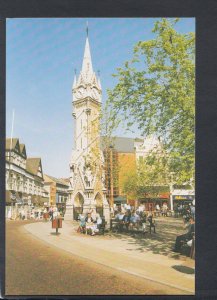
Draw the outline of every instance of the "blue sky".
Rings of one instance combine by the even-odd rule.
[[[125,61],[131,58],[134,45],[140,40],[148,40],[154,37],[151,31],[156,19],[144,18],[50,18],[36,19],[7,19],[6,54],[6,135],[10,138],[13,108],[15,112],[14,128],[13,137],[17,137],[26,145],[27,155],[31,157],[42,157],[42,166],[44,173],[58,177],[69,177],[69,163],[73,142],[72,96],[71,91],[75,68],[79,74],[81,67],[86,35],[86,20],[89,25],[89,38],[94,72],[100,71],[101,82],[103,91],[103,104],[106,99],[106,89],[114,87],[116,80],[111,76]],[[195,18],[183,18],[177,23],[176,28],[179,32],[184,33],[195,30]],[[121,129],[116,133],[121,136],[127,136]],[[139,132],[135,132],[138,137]],[[132,133],[127,134],[132,137]]]

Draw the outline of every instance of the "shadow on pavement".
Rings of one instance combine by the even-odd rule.
[[[172,265],[172,268],[182,273],[189,274],[195,274],[195,270],[192,268],[185,266],[178,265],[174,265],[173,267]]]
[[[50,232],[50,234],[56,236],[61,235],[61,233],[59,231],[58,233],[54,232]]]
[[[146,233],[144,236],[144,233],[130,232],[123,232],[119,233],[115,232],[109,232],[107,235],[126,241],[130,245],[135,245],[139,247],[135,249],[126,249],[132,251],[138,250],[136,251],[142,252],[151,251],[152,253],[167,256],[178,259],[180,258],[180,254],[172,252],[172,250],[174,247],[176,236],[183,234],[186,231],[182,227],[182,220],[176,221],[174,225],[171,221],[170,223],[165,219],[157,223],[156,229],[156,233]]]

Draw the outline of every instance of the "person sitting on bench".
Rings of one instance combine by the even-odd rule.
[[[172,250],[175,252],[180,252],[182,244],[184,243],[182,242],[187,242],[191,240],[193,238],[195,230],[195,223],[193,218],[191,217],[189,221],[190,221],[190,225],[188,229],[188,232],[182,235],[178,236],[177,236],[175,244],[175,248]]]
[[[86,232],[92,235],[95,235],[95,230],[97,229],[97,225],[94,224],[94,221],[92,217],[91,218],[91,213],[88,213],[88,214],[85,220],[86,222]]]
[[[123,218],[123,222],[128,232],[128,228],[130,223],[130,212],[126,211],[128,212],[125,212],[125,214]]]
[[[99,212],[98,214],[97,212],[96,219],[97,228],[100,229],[102,225],[102,219],[100,215],[99,216]]]
[[[101,218],[100,214],[97,218],[97,225],[98,233],[101,234],[101,232],[104,236],[105,227],[106,223],[105,221],[105,217],[103,215]]]
[[[139,229],[140,217],[136,212],[133,212],[133,213],[130,218],[130,220],[129,229],[132,230],[133,228],[137,228],[137,230]]]
[[[86,231],[86,219],[84,214],[83,213],[79,215],[79,221],[80,219],[79,224],[79,226],[77,232],[85,233]]]
[[[118,231],[122,231],[123,229],[124,221],[123,223],[124,213],[122,211],[120,212],[116,215],[116,219],[118,222]]]

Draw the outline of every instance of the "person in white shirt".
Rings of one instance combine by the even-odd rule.
[[[94,224],[94,221],[90,213],[88,213],[88,216],[86,218],[86,226],[87,232],[90,231],[90,233],[92,236],[96,234],[95,233],[99,230],[97,228],[97,224]]]
[[[102,225],[102,219],[100,215],[98,214],[97,213],[96,222],[97,226],[97,230],[99,231]],[[95,232],[97,232],[96,229]]]
[[[130,205],[126,203],[124,206],[125,210],[125,212],[129,210],[131,210],[131,206]]]
[[[160,208],[159,204],[156,204],[156,210],[159,211],[160,209]]]
[[[101,225],[102,223],[102,219],[100,215],[98,213],[96,216],[96,221],[97,225]]]
[[[60,214],[57,208],[58,207],[54,207],[53,212],[53,218],[57,218]]]

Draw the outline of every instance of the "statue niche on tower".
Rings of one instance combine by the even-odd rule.
[[[75,180],[76,180],[76,176],[77,174],[75,170],[76,168],[75,164],[70,164],[70,184],[71,188],[74,188]]]
[[[86,184],[87,187],[91,187],[93,182],[93,176],[94,178],[93,173],[94,173],[93,171],[93,167],[91,163],[91,158],[89,154],[86,158],[85,156],[85,162],[83,168],[84,180]]]

